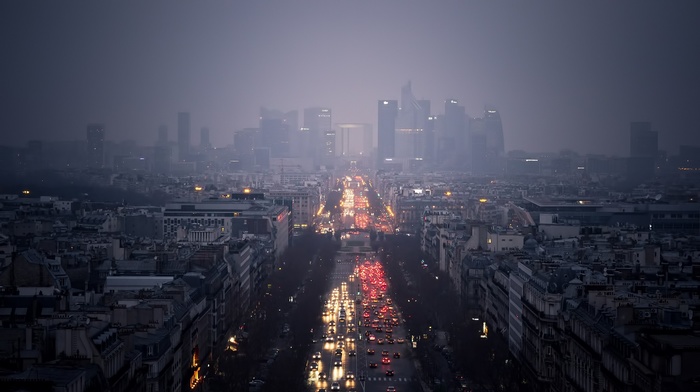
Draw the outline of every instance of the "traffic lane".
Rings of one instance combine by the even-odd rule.
[[[331,287],[325,298],[329,305],[324,304],[324,310],[328,310],[328,314],[322,317],[322,324],[318,327],[321,332],[317,335],[317,342],[313,346],[311,357],[317,351],[321,353],[321,359],[316,361],[310,358],[309,363],[316,362],[318,367],[315,371],[309,368],[309,384],[318,389],[323,388],[328,389],[334,381],[351,388],[354,382],[345,383],[347,371],[352,369],[353,358],[347,355],[352,346],[347,341],[343,341],[341,357],[335,356],[335,350],[339,348],[337,335],[347,335],[341,328],[338,317],[341,303],[349,304],[349,297],[347,290],[342,283],[347,280],[347,276],[354,270],[353,266],[347,266],[339,262],[340,266],[336,268],[331,279]],[[341,361],[342,366],[335,366],[336,358]],[[333,337],[327,340],[323,339],[323,335]],[[325,375],[325,381],[320,378],[321,374]],[[348,300],[343,300],[346,296]]]
[[[399,338],[403,339],[406,335],[406,330],[400,322],[399,325],[392,328],[391,335],[395,341],[393,344],[387,342],[385,329],[378,333],[376,328],[366,327],[362,327],[361,331],[363,335],[367,332],[374,334],[377,339],[383,339],[383,344],[379,344],[377,340],[370,342],[367,338],[363,339],[363,344],[376,352],[372,355],[366,355],[366,360],[367,364],[373,362],[378,364],[376,369],[367,368],[367,376],[373,379],[376,378],[388,377],[384,375],[387,369],[392,368],[395,373],[394,379],[413,379],[416,373],[410,343],[404,340],[404,343],[396,343]],[[387,365],[381,363],[382,351],[387,351],[390,363]],[[394,358],[394,353],[399,353],[399,358]]]
[[[404,383],[414,378],[415,372],[415,368],[408,352],[408,347],[404,344],[386,344],[366,343],[366,347],[374,350],[375,354],[366,355],[367,361],[367,370],[366,372],[368,384],[383,383],[399,382]],[[390,369],[394,371],[394,376],[387,376],[386,372]],[[377,368],[370,368],[369,363],[375,363]],[[399,353],[399,358],[394,357],[394,353]],[[385,350],[387,355],[382,355]],[[388,360],[388,364],[383,362]]]
[[[407,390],[405,383],[413,383],[414,385],[408,388],[408,390],[420,390],[419,382],[414,381],[417,375],[411,350],[410,342],[396,343],[390,344],[385,341],[383,344],[378,344],[376,340],[374,342],[370,342],[365,339],[366,347],[375,350],[375,355],[367,355],[367,363],[375,362],[378,368],[374,369],[367,367],[367,373],[369,390],[385,390],[386,386],[393,382],[401,385],[400,390]],[[393,327],[392,335],[395,340],[406,336],[406,329],[400,324],[397,326]],[[364,328],[363,331],[369,331],[379,338],[386,339],[386,332],[378,332],[373,328]],[[382,352],[387,350],[390,364],[381,364]],[[385,371],[391,368],[394,372],[393,378],[385,375]],[[394,358],[394,353],[399,353],[399,358]]]

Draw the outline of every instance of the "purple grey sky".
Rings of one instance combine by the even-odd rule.
[[[335,122],[376,122],[377,99],[399,99],[401,85],[411,79],[416,98],[432,100],[433,114],[442,114],[444,98],[456,97],[472,116],[480,115],[486,102],[501,110],[507,150],[552,151],[568,148],[584,153],[629,154],[629,121],[650,121],[659,134],[660,147],[676,154],[678,144],[700,144],[700,2],[690,0],[546,1],[534,0],[490,1],[344,0],[118,1],[5,1],[0,4],[2,144],[20,145],[31,139],[84,139],[88,122],[105,122],[108,140],[136,139],[141,144],[153,144],[159,124],[168,124],[171,140],[175,140],[177,111],[191,112],[193,145],[198,142],[199,127],[209,126],[215,147],[232,143],[234,130],[256,126],[260,105],[285,111],[312,106],[331,106]]]

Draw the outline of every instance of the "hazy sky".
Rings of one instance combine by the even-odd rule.
[[[333,122],[376,122],[377,99],[399,99],[401,85],[411,79],[416,98],[432,100],[433,114],[442,114],[445,97],[457,98],[471,116],[480,115],[486,102],[501,110],[507,150],[554,151],[568,147],[584,153],[629,154],[629,121],[650,121],[659,134],[660,147],[676,154],[678,144],[700,144],[700,1],[554,1],[524,0],[500,1],[325,0],[133,1],[0,1],[0,91],[2,114],[0,144],[20,145],[31,139],[84,139],[88,122],[104,122],[109,140],[135,139],[143,144],[153,144],[160,124],[169,126],[171,140],[175,140],[177,111],[191,112],[193,145],[198,143],[199,127],[209,126],[213,145],[231,144],[234,130],[257,126],[260,105],[287,111],[312,106],[330,106],[333,110]]]

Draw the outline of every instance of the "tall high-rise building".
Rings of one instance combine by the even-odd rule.
[[[425,131],[430,115],[430,101],[426,100],[417,100],[411,90],[411,83],[409,82],[401,88],[401,105],[397,116],[395,136],[395,156],[400,158],[415,159],[423,159],[426,154],[426,148]]]
[[[190,145],[191,141],[190,126],[190,114],[187,112],[178,112],[178,161],[185,161],[189,160],[190,156]]]
[[[167,125],[160,125],[158,129],[158,134],[157,145],[167,145],[169,141],[168,129]]]
[[[253,168],[255,164],[255,142],[257,137],[258,129],[256,128],[245,128],[234,133],[234,157],[240,162],[240,167],[244,170],[249,170]]]
[[[377,148],[377,157],[379,165],[382,165],[386,159],[393,159],[395,156],[395,143],[396,123],[398,112],[398,102],[395,100],[378,100],[378,107],[377,138],[378,141]]]
[[[444,116],[442,118],[442,127],[439,133],[439,146],[438,148],[439,154],[442,158],[442,165],[449,167],[463,167],[465,162],[469,162],[469,157],[465,156],[468,151],[468,135],[466,122],[467,118],[464,107],[459,105],[457,99],[447,99],[445,102]]]
[[[336,151],[335,140],[331,142],[330,138],[331,132],[334,137],[336,135],[332,128],[332,112],[330,108],[324,107],[313,107],[304,109],[304,125],[301,130],[299,139],[302,145],[301,150],[303,156],[312,157],[315,166],[332,164],[335,158]]]
[[[290,142],[290,136],[298,131],[298,111],[292,111],[285,113],[275,110],[260,108],[260,136],[259,145],[264,148],[268,148],[270,153],[270,158],[291,157]]]
[[[104,124],[89,124],[87,127],[87,152],[88,166],[92,168],[102,168],[104,165],[104,151],[105,129]]]
[[[335,129],[330,129],[323,132],[322,138],[323,142],[323,148],[321,156],[321,162],[324,166],[329,167],[334,167],[335,158],[337,153],[336,148],[337,148],[336,141],[337,138]]]
[[[426,126],[424,130],[425,149],[424,158],[428,163],[434,163],[436,159],[436,128],[437,116],[430,115],[426,122]]]
[[[211,148],[209,127],[202,127],[200,131],[200,149],[203,150],[209,149]]]
[[[479,118],[469,119],[469,137],[470,141],[468,145],[469,158],[471,162],[470,167],[473,174],[480,175],[493,175],[502,174],[505,164],[504,141],[502,125],[499,112],[494,108],[490,106],[485,106],[483,117]]]
[[[491,153],[501,157],[505,153],[504,146],[504,142],[503,129],[500,114],[497,109],[491,106],[486,106],[484,110],[484,125],[487,142],[487,145]]]

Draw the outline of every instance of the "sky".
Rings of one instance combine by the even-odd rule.
[[[700,145],[700,2],[689,0],[668,1],[478,0],[337,0],[79,1],[8,0],[0,2],[0,69],[1,145],[23,145],[29,140],[84,140],[87,123],[105,123],[107,141],[135,140],[148,146],[155,142],[159,125],[168,125],[171,141],[176,139],[177,111],[191,112],[192,144],[197,144],[200,127],[209,127],[213,146],[231,145],[234,130],[257,126],[260,106],[287,111],[322,105],[333,109],[333,123],[350,122],[376,123],[377,99],[399,99],[401,86],[411,80],[415,98],[432,100],[432,114],[442,114],[445,98],[456,98],[471,116],[480,116],[485,104],[495,105],[502,115],[506,149],[539,152],[572,149],[578,152],[628,156],[630,121],[650,121],[659,135],[659,147],[675,155],[679,144]]]

